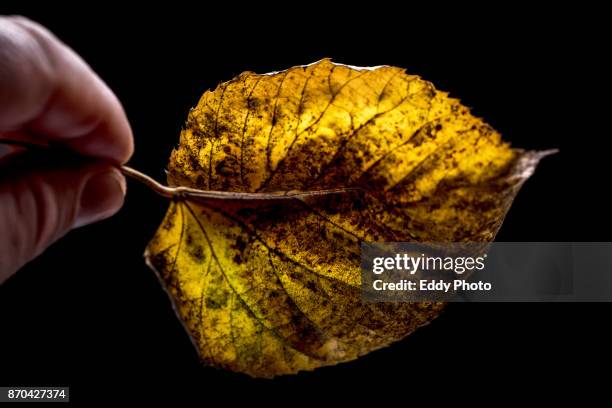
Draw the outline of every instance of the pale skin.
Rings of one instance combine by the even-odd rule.
[[[79,165],[46,167],[40,170],[36,165],[19,164],[19,155],[0,143],[0,284],[7,279],[28,262],[43,252],[47,247],[73,229],[110,217],[118,211],[123,204],[126,188],[125,178],[117,167],[129,159],[133,152],[133,138],[130,126],[120,102],[110,89],[79,56],[41,25],[21,17],[0,17],[0,139],[24,140],[36,143],[51,142],[83,157]]]

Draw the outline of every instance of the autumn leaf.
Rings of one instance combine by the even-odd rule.
[[[264,75],[246,72],[206,93],[189,115],[178,146],[172,153],[168,169],[168,184],[208,190],[250,193],[323,190],[353,187],[362,192],[281,201],[269,200],[228,200],[180,198],[173,200],[161,226],[147,248],[146,256],[167,290],[178,314],[205,363],[259,377],[270,377],[348,361],[401,339],[436,317],[444,306],[439,303],[365,303],[360,298],[360,242],[386,241],[487,242],[493,240],[519,187],[532,173],[542,153],[511,149],[496,131],[447,94],[435,89],[432,84],[395,67],[358,68],[325,61]]]

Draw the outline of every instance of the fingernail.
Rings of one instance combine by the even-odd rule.
[[[86,183],[81,195],[80,206],[74,225],[75,228],[93,223],[109,217],[118,211],[121,207],[123,203],[126,191],[126,187],[125,180],[118,170],[113,170],[93,175]]]

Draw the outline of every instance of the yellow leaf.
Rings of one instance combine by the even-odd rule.
[[[169,164],[168,184],[210,190],[249,192],[307,191],[351,187],[363,188],[363,194],[344,194],[280,202],[261,200],[174,200],[146,253],[149,264],[157,271],[204,362],[257,377],[270,377],[348,361],[407,336],[440,314],[442,303],[365,303],[360,300],[360,241],[492,241],[520,185],[530,175],[542,154],[511,149],[494,129],[470,114],[468,109],[433,85],[396,67],[357,68],[324,61],[262,76],[248,71],[206,93],[191,112]]]

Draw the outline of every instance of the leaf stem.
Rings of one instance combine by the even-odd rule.
[[[265,193],[233,192],[229,191],[223,191],[203,190],[180,186],[174,187],[163,185],[147,175],[127,166],[120,166],[119,168],[123,174],[146,185],[159,195],[169,198],[177,197],[186,198],[225,200],[273,200],[298,199],[306,197],[321,196],[344,193],[352,191],[361,191],[361,188],[343,188],[309,191],[284,191]]]
[[[151,177],[143,173],[128,166],[118,166],[119,169],[124,175],[129,177],[142,183],[150,188],[155,192],[160,195],[164,197],[171,198],[176,195],[176,188],[169,187],[162,184],[158,182]]]

